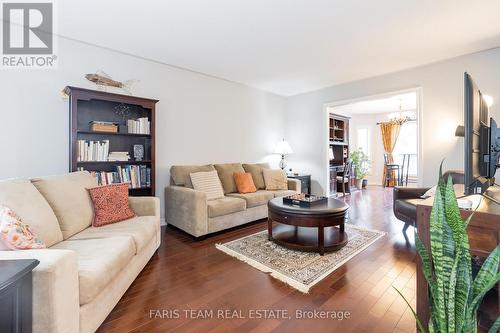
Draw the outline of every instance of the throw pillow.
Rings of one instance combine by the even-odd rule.
[[[129,202],[128,184],[110,184],[112,185],[101,186],[88,189],[88,191],[94,207],[94,218],[92,223],[93,227],[97,227],[125,220],[135,217],[136,215],[130,207]]]
[[[252,193],[257,191],[256,187],[252,178],[252,177],[251,173],[245,173],[235,172],[234,175],[234,179],[239,193]]]
[[[266,190],[287,190],[288,188],[288,182],[287,177],[285,171],[284,171],[280,169],[263,169],[263,174],[265,182],[266,188]]]
[[[233,174],[236,172],[245,172],[245,171],[240,163],[228,163],[226,164],[215,164],[214,166],[217,171],[224,190],[224,194],[232,193],[236,193],[238,191],[236,185]]]
[[[11,209],[5,206],[0,206],[0,245],[4,244],[4,249],[10,249],[14,250],[23,249],[41,249],[46,247],[42,240],[38,238],[28,225],[24,224],[18,215],[14,213]]]
[[[221,182],[218,176],[217,171],[210,171],[206,172],[198,172],[190,174],[191,181],[193,185],[194,190],[200,191],[206,193],[208,200],[223,198],[224,194]]]
[[[251,173],[253,180],[254,183],[257,189],[265,189],[266,186],[265,183],[263,175],[263,169],[269,169],[270,167],[268,163],[258,163],[254,164],[243,164],[243,167],[245,171]]]

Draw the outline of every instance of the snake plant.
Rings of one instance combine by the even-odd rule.
[[[422,270],[429,287],[430,318],[428,327],[424,327],[415,312],[406,299],[405,300],[416,319],[419,330],[423,333],[470,333],[477,332],[477,311],[486,293],[500,281],[499,265],[500,257],[500,246],[496,247],[490,254],[475,277],[473,279],[469,241],[466,229],[473,215],[466,220],[461,217],[451,177],[449,177],[446,185],[442,175],[442,168],[440,168],[438,184],[430,217],[430,254],[416,233],[415,238],[416,248],[422,262]],[[498,317],[490,329],[489,333],[497,332],[500,326],[500,317]],[[396,289],[403,299],[405,297]]]

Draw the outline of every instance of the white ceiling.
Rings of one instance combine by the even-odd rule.
[[[291,95],[341,83],[379,75],[486,49],[500,46],[500,0],[473,1],[467,0],[225,0],[105,0],[58,0],[58,21],[60,34],[91,43],[248,85],[283,95]]]
[[[402,111],[416,111],[416,92],[410,92],[408,93],[400,94],[384,98],[366,100],[358,102],[343,105],[332,108],[332,112],[340,114],[368,114],[391,113],[400,111],[400,105]]]

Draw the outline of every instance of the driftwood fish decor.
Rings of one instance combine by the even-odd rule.
[[[96,84],[99,89],[105,90],[105,87],[109,86],[110,87],[114,87],[119,88],[123,90],[129,94],[131,94],[130,88],[132,84],[136,83],[139,80],[130,80],[123,82],[113,80],[111,77],[102,71],[98,71],[94,74],[86,74],[85,77],[88,80]]]

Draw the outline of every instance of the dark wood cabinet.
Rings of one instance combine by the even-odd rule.
[[[11,333],[27,333],[32,332],[32,270],[39,264],[39,260],[30,259],[26,260],[0,260],[0,332]]]
[[[125,167],[129,172],[139,166],[141,175],[143,170],[149,175],[147,185],[130,186],[130,195],[137,196],[155,196],[155,178],[156,174],[155,155],[155,108],[158,100],[127,95],[111,93],[68,86],[63,91],[69,96],[70,126],[70,152],[69,171],[85,170],[99,174],[115,172],[122,172]],[[108,161],[106,155],[106,160],[94,161],[79,160],[79,141],[94,142],[109,142],[109,152],[128,152],[130,157],[130,161]],[[149,129],[141,134],[129,133],[127,126],[128,120],[142,119],[149,121]],[[102,132],[92,131],[91,122],[103,122],[118,125],[118,132]],[[143,146],[143,157],[139,160],[134,159],[134,145]]]
[[[297,179],[301,181],[301,192],[307,194],[311,194],[311,175],[299,174],[297,175],[293,174],[289,175],[291,174],[287,175],[288,178]]]
[[[349,148],[349,122],[350,118],[344,116],[333,114],[329,114],[329,134],[328,149],[330,172],[330,189],[329,187],[330,196],[336,196],[338,187],[336,177],[342,175],[344,170],[344,166],[350,155]],[[351,181],[348,185],[350,192],[351,185]]]

